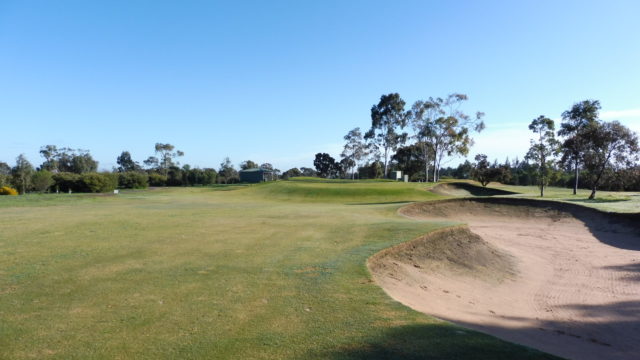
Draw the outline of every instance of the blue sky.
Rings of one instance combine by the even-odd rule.
[[[577,100],[600,99],[605,119],[618,119],[635,130],[640,131],[640,2],[636,1],[242,1],[0,1],[0,122],[2,126],[0,161],[11,163],[22,152],[36,165],[42,162],[37,150],[46,143],[90,150],[103,169],[111,169],[121,151],[128,150],[138,162],[152,155],[155,142],[172,143],[187,154],[180,162],[202,167],[216,167],[228,155],[236,165],[246,159],[272,163],[283,171],[294,166],[311,166],[316,151],[339,155],[343,136],[353,127],[369,128],[371,107],[383,93],[399,92],[409,105],[416,100],[460,91],[470,97],[463,110],[486,112],[487,131],[479,135],[470,155],[482,152],[491,158],[522,157],[528,146],[528,122],[542,114],[556,119]]]

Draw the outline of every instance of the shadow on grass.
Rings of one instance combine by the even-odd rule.
[[[505,342],[488,335],[446,324],[430,324],[428,325],[413,325],[397,327],[386,330],[374,338],[368,339],[358,343],[344,345],[332,350],[309,354],[308,358],[316,358],[336,360],[357,359],[377,360],[388,359],[527,359],[558,359],[560,358],[519,345]]]
[[[401,204],[406,204],[414,202],[412,201],[392,201],[388,202],[372,202],[352,203],[347,203],[344,205],[382,205]]]
[[[510,195],[518,194],[518,193],[510,191],[500,189],[483,187],[464,182],[453,182],[449,183],[445,183],[439,184],[432,188],[431,191],[437,194],[444,195],[457,195],[456,192],[461,191],[467,192],[470,196],[487,196]]]
[[[571,202],[588,203],[612,203],[628,201],[631,199],[627,198],[620,198],[614,199],[608,198],[610,199],[604,198],[598,198],[594,199],[572,199],[566,200]]]

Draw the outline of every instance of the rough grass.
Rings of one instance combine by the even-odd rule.
[[[0,358],[15,359],[114,359],[202,358],[231,359],[385,359],[466,358],[470,359],[551,358],[550,356],[430,318],[396,303],[372,282],[365,264],[368,257],[385,248],[449,224],[412,221],[397,215],[398,202],[436,198],[416,184],[362,182],[350,183],[280,182],[258,186],[203,188],[185,188],[124,192],[120,196],[40,195],[0,201]]]

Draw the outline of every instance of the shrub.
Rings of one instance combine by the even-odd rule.
[[[146,173],[136,172],[122,172],[124,173],[119,173],[118,178],[118,185],[120,188],[133,189],[143,189],[149,187],[149,177]]]
[[[51,172],[45,170],[41,170],[33,174],[31,181],[32,182],[32,186],[36,191],[41,192],[47,191],[54,183]]]
[[[54,187],[58,190],[63,192],[67,192],[70,190],[74,192],[80,192],[84,191],[84,185],[80,179],[80,175],[73,173],[64,172],[60,172],[53,175],[52,177],[54,181]]]
[[[4,187],[0,187],[0,195],[18,195],[18,191],[17,190],[7,186],[2,186]]]
[[[167,182],[167,177],[157,173],[150,173],[149,176],[149,185],[152,186],[165,186]]]
[[[86,173],[81,175],[80,179],[83,184],[84,189],[83,190],[87,192],[97,193],[102,192],[108,192],[112,191],[117,187],[118,183],[118,175],[111,173]]]

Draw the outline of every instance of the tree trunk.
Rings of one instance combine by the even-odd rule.
[[[428,160],[425,160],[425,182],[428,182],[428,171],[429,169]]]
[[[387,171],[388,170],[387,167],[388,149],[389,148],[385,148],[385,152],[384,157],[385,158],[384,165],[384,178],[386,179],[388,174]]]
[[[593,186],[592,191],[588,199],[591,200],[595,199],[596,192],[596,188],[594,187]]]
[[[578,163],[577,158],[574,164],[575,178],[573,190],[573,195],[577,195],[578,183],[579,172]]]

